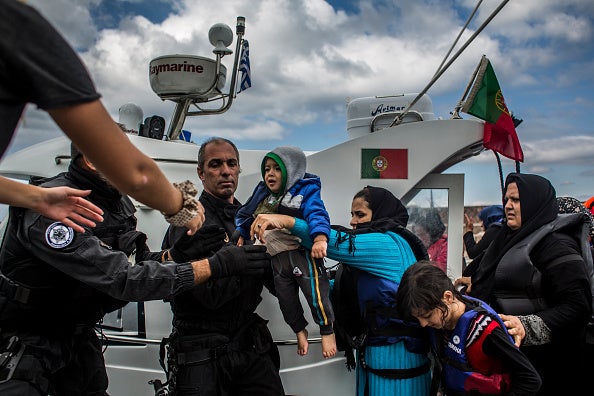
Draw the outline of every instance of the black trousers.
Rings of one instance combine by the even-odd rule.
[[[93,329],[87,329],[80,334],[71,337],[63,335],[52,337],[30,334],[16,334],[20,342],[26,346],[10,379],[0,384],[0,395],[4,396],[43,395],[107,395],[108,380],[101,345]]]
[[[268,354],[259,354],[254,351],[233,351],[202,364],[179,366],[176,378],[176,396],[285,396],[284,391],[277,368]]]
[[[272,263],[276,293],[284,320],[296,334],[305,328],[308,323],[304,316],[304,313],[299,296],[299,290],[301,290],[310,308],[313,318],[320,327],[320,333],[324,335],[333,334],[332,325],[334,321],[334,315],[329,296],[329,283],[325,269],[323,265],[323,260],[314,260],[304,248],[279,253],[272,258]]]

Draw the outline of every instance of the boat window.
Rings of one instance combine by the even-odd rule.
[[[409,220],[408,227],[423,243],[427,249],[431,260],[442,269],[447,270],[448,244],[447,240],[449,211],[448,204],[448,189],[421,189],[412,202],[408,203]]]
[[[443,234],[447,236],[447,265],[446,272],[453,279],[460,276],[465,265],[463,257],[463,247],[464,201],[464,174],[429,174],[414,187],[402,197],[402,202],[406,204],[409,212],[409,229],[414,232],[421,232],[422,226],[414,227],[422,222],[432,221],[437,224],[437,230],[444,229]],[[430,250],[435,254],[440,251],[437,246]],[[438,223],[440,219],[443,226]],[[446,244],[442,239],[441,244]]]

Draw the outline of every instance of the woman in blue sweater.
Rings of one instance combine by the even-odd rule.
[[[394,311],[395,297],[399,282],[405,270],[416,261],[426,257],[426,252],[406,228],[408,213],[403,204],[390,192],[383,188],[368,186],[356,194],[352,201],[350,229],[335,227],[331,230],[326,256],[358,270],[357,290],[360,312],[366,324],[367,336],[360,352],[357,367],[357,395],[381,396],[390,394],[411,395],[429,395],[431,376],[426,335],[423,329],[404,323],[389,313]],[[262,214],[256,217],[251,228],[251,236],[262,240],[265,230],[285,228],[301,239],[304,246],[310,248],[312,243],[306,222],[300,219],[284,215]],[[413,246],[406,240],[414,240]]]

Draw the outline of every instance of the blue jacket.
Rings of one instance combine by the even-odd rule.
[[[321,197],[321,182],[319,177],[309,173],[305,173],[305,177],[299,180],[284,193],[280,199],[278,213],[290,215],[305,220],[309,227],[309,236],[313,239],[316,235],[323,234],[329,237],[330,231],[330,220]],[[268,196],[270,192],[262,180],[256,187],[252,195],[237,213],[235,221],[236,227],[241,233],[242,237],[245,239],[250,239],[250,228],[254,219],[253,214],[260,202]]]

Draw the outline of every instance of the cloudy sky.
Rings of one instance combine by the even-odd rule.
[[[230,138],[242,149],[271,149],[280,145],[296,145],[305,150],[320,150],[346,140],[346,100],[350,98],[419,92],[429,82],[477,3],[469,0],[358,0],[227,0],[215,2],[211,0],[28,0],[49,19],[77,50],[90,71],[106,107],[117,121],[119,106],[132,101],[141,106],[145,117],[154,114],[163,116],[168,124],[174,106],[172,102],[162,102],[150,89],[147,64],[155,57],[175,53],[213,57],[207,31],[213,23],[223,22],[234,28],[236,16],[246,17],[246,37],[249,41],[253,87],[238,95],[230,110],[222,115],[188,118],[184,126],[199,144],[204,136],[218,135]],[[449,118],[482,54],[490,58],[510,111],[524,121],[517,129],[526,156],[521,171],[541,174],[553,182],[559,195],[570,195],[585,200],[594,193],[594,3],[590,0],[511,0],[429,91],[436,117]],[[466,174],[466,204],[496,203],[500,193],[497,166],[492,152],[486,152],[448,171]],[[10,150],[16,150],[61,134],[47,115],[30,107]],[[462,38],[461,44],[476,30],[499,4],[500,0],[485,0]],[[514,170],[513,162],[503,158],[504,174]],[[233,59],[225,56],[224,63],[230,68]]]

